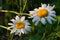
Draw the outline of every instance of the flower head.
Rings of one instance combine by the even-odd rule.
[[[8,28],[12,28],[11,33],[15,33],[15,35],[19,34],[20,36],[22,32],[24,34],[25,32],[26,34],[28,30],[29,32],[31,27],[28,25],[30,25],[28,21],[29,20],[25,20],[25,16],[24,16],[20,18],[17,16],[15,17],[17,18],[10,20],[14,23],[8,23],[8,25],[12,25]]]
[[[42,24],[46,24],[46,18],[47,20],[51,25],[52,23],[52,19],[54,21],[56,20],[52,17],[56,17],[56,12],[52,9],[54,9],[55,5],[51,6],[48,4],[49,5],[43,4],[40,5],[42,6],[33,10],[35,11],[29,11],[31,15],[29,18],[33,18],[33,20],[31,21],[36,22],[35,25],[37,25],[40,20],[42,23]]]

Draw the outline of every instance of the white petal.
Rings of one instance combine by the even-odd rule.
[[[31,16],[27,18],[33,18],[37,15],[35,14],[34,14]]]
[[[21,31],[17,29],[15,33],[16,36],[18,34],[21,33]]]
[[[48,4],[47,8],[51,9],[50,8],[50,4]]]
[[[52,10],[54,9],[55,5],[51,6],[49,5],[51,4],[48,4],[47,9],[51,11]]]
[[[56,14],[56,12],[54,11],[50,11],[51,14]]]
[[[33,18],[32,22],[34,22],[38,19],[35,18]]]
[[[21,31],[24,35],[24,29],[21,29]]]
[[[30,23],[28,22],[24,25],[30,25]]]
[[[31,27],[29,26],[25,26],[25,30],[27,31],[31,31]]]
[[[27,33],[25,28],[23,29],[25,34]]]
[[[8,23],[8,25],[15,25],[12,23]]]
[[[14,29],[12,29],[10,33],[12,34],[12,33],[16,32],[16,31],[15,27]]]
[[[53,17],[49,17],[51,20],[56,21]]]
[[[13,32],[15,31],[11,30],[10,34],[15,33]]]
[[[29,25],[31,24],[27,21],[29,20],[26,20],[24,21],[25,25]]]
[[[19,16],[15,16],[17,17],[15,18],[16,20],[20,20]]]
[[[36,12],[34,11],[29,11],[30,14],[34,14]]]
[[[45,25],[46,24],[46,20],[43,18],[41,18],[42,25],[43,23]]]
[[[32,22],[34,22],[40,20],[40,18],[38,18],[37,16],[33,18]]]
[[[13,27],[8,27],[8,29],[9,29]]]
[[[21,32],[21,29],[17,29],[18,32]]]
[[[40,20],[37,20],[35,24],[37,26]]]
[[[33,10],[37,12],[39,10],[36,8]]]
[[[46,8],[47,5],[46,4],[42,4],[41,2],[41,6],[44,8]]]
[[[21,17],[20,21],[24,21],[25,20],[25,16]]]
[[[17,21],[13,19],[11,21],[14,23]]]
[[[56,16],[55,14],[49,14],[49,16],[57,17]]]
[[[52,24],[52,22],[50,18],[48,17],[46,18],[49,23]]]
[[[15,25],[13,25],[9,27],[14,28],[15,28]]]
[[[15,34],[16,35],[20,34],[16,31]]]
[[[54,4],[53,7],[50,8],[50,10],[53,10],[55,6]]]
[[[32,18],[36,16],[37,14],[36,13],[38,12],[34,11],[30,11],[31,16],[27,18]]]
[[[50,4],[48,4],[47,8],[49,11],[51,7]]]
[[[27,18],[32,18],[36,16],[37,14],[36,15],[37,11],[29,11],[31,15],[31,16]]]
[[[30,16],[32,17],[27,17],[29,18],[33,18],[35,16]]]

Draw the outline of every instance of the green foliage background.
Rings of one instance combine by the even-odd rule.
[[[24,12],[28,13],[28,11],[32,10],[41,6],[41,3],[47,3],[45,4],[55,5],[55,9],[54,9],[56,12],[57,18],[56,16],[57,20],[55,23],[54,21],[52,25],[47,23],[46,25],[39,24],[38,27],[36,27],[35,31],[33,26],[32,31],[32,33],[22,36],[25,40],[60,40],[60,0],[28,0],[27,6],[26,7],[24,11]],[[19,1],[20,0],[1,0],[0,2],[2,7],[2,9],[7,10],[11,10],[19,12],[19,8],[20,10],[19,6],[20,8]],[[4,13],[0,12],[0,25],[3,25],[7,27],[8,26],[8,22],[10,22],[10,19],[14,18],[16,14],[9,13],[5,13],[3,12]],[[8,38],[10,34],[9,35],[9,31],[5,30],[7,29],[0,28],[0,40],[6,40],[4,39],[8,40],[6,39]],[[17,39],[18,37],[19,36],[14,36],[13,40],[17,40],[16,39],[19,40]],[[33,24],[30,25],[35,26]],[[2,4],[1,2],[2,1]],[[30,23],[31,23],[31,22],[30,21]]]

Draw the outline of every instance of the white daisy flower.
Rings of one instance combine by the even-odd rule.
[[[35,11],[30,11],[28,12],[32,15],[28,18],[33,18],[33,20],[31,21],[36,22],[35,25],[37,25],[39,21],[43,22],[41,23],[45,25],[46,23],[46,18],[47,20],[51,25],[52,23],[52,19],[54,21],[56,20],[52,17],[56,17],[56,12],[52,9],[54,9],[55,5],[51,6],[48,4],[49,5],[43,4],[40,5],[42,6],[33,10]]]
[[[16,36],[17,34],[21,35],[21,33],[26,34],[28,30],[29,32],[31,27],[28,25],[30,25],[28,21],[29,20],[25,20],[25,16],[24,16],[20,18],[17,16],[15,17],[17,18],[10,20],[14,23],[8,23],[8,25],[12,25],[8,28],[12,28],[11,32],[9,33],[12,33],[10,34],[15,33]]]

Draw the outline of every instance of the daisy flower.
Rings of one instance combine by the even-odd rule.
[[[13,34],[11,33],[15,33],[16,36],[17,34],[21,35],[21,33],[24,34],[26,34],[28,30],[29,32],[31,27],[28,25],[30,25],[28,21],[29,20],[25,20],[25,16],[24,16],[20,18],[17,16],[16,15],[15,19],[10,20],[14,23],[8,23],[8,25],[12,25],[8,28],[12,28],[11,32],[9,33]]]
[[[41,23],[45,25],[46,23],[46,21],[47,19],[48,23],[52,24],[52,19],[54,21],[56,20],[52,17],[56,17],[56,12],[52,9],[54,9],[55,5],[51,6],[48,4],[49,5],[43,4],[41,4],[41,7],[37,8],[36,7],[33,11],[29,11],[29,13],[32,15],[28,18],[33,18],[33,20],[31,21],[35,22],[35,25],[37,25],[40,20],[41,22]]]

